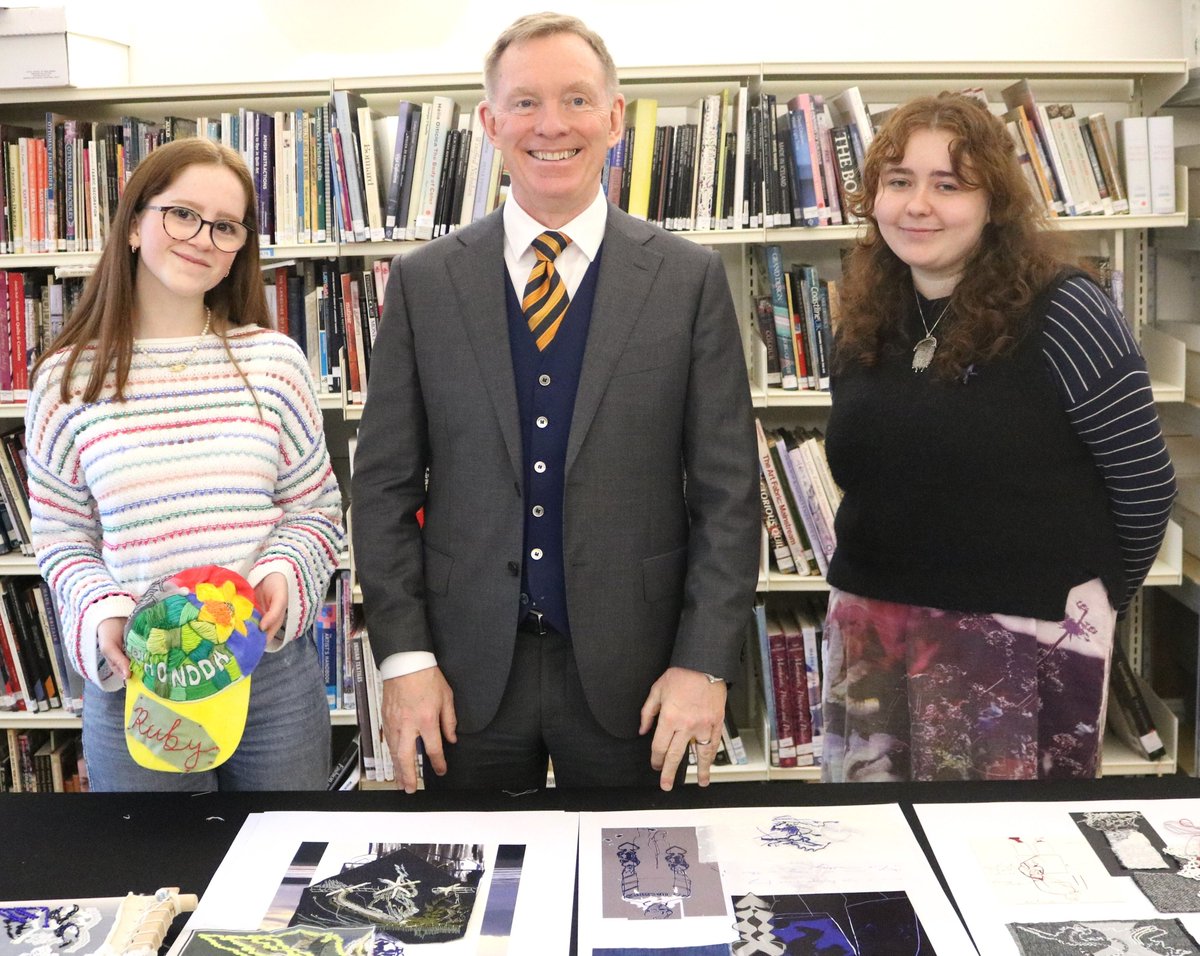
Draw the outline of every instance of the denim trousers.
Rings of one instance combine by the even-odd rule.
[[[265,653],[253,672],[248,717],[242,739],[233,755],[218,768],[198,773],[172,773],[146,769],[135,763],[127,750],[124,732],[125,690],[108,693],[89,683],[84,689],[83,746],[91,791],[174,791],[193,792],[223,790],[324,790],[330,767],[330,716],[318,654],[311,636],[305,636],[274,652]]]

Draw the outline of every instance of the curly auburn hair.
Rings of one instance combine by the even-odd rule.
[[[931,370],[940,378],[957,378],[971,363],[981,363],[1010,351],[1020,339],[1027,311],[1035,298],[1067,267],[1071,259],[1062,235],[1049,232],[1042,208],[1024,176],[1006,125],[975,97],[945,92],[912,100],[895,110],[886,120],[868,149],[859,192],[852,197],[851,209],[865,221],[865,233],[846,257],[840,292],[841,312],[836,331],[838,365],[854,361],[872,366],[913,306],[913,285],[910,267],[892,251],[880,233],[874,210],[881,178],[888,167],[902,162],[910,135],[922,128],[950,133],[949,153],[953,172],[966,187],[985,190],[989,200],[989,220],[951,295],[952,323],[942,327]]]

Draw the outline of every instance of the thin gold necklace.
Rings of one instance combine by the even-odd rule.
[[[134,349],[148,359],[152,363],[158,367],[176,373],[183,372],[192,360],[211,328],[211,309],[205,306],[206,322],[195,343],[190,351],[182,360],[167,364],[157,361],[150,352],[135,342]]]

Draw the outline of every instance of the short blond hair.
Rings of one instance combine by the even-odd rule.
[[[619,84],[615,64],[602,38],[576,17],[552,12],[542,12],[521,17],[500,34],[485,57],[484,66],[484,80],[485,94],[489,100],[493,99],[499,66],[499,61],[505,51],[514,44],[564,33],[578,36],[590,46],[597,56],[604,72],[606,89],[611,97],[616,97],[619,92]]]

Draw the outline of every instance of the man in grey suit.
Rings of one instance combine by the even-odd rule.
[[[437,779],[427,774],[427,786],[524,788],[544,785],[549,757],[559,786],[675,784],[691,741],[697,742],[699,783],[706,786],[755,590],[759,546],[758,475],[746,370],[733,304],[719,255],[640,221],[607,204],[599,183],[607,151],[623,135],[624,101],[604,42],[575,18],[540,13],[517,21],[495,43],[486,62],[482,125],[510,169],[511,192],[502,210],[393,261],[354,463],[353,537],[371,645],[384,677],[383,722],[400,787],[415,790],[418,737]]]

